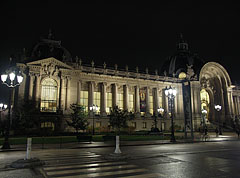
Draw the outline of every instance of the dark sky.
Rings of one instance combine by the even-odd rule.
[[[0,3],[0,58],[1,64],[8,59],[12,55],[20,52],[24,47],[30,50],[40,37],[46,37],[50,28],[51,28],[56,40],[61,40],[64,47],[69,50],[73,57],[77,55],[83,59],[83,63],[90,64],[92,59],[100,66],[105,60],[108,67],[113,67],[116,62],[120,68],[124,68],[127,63],[130,69],[134,70],[137,65],[142,72],[147,66],[150,72],[159,69],[164,60],[175,52],[177,39],[179,34],[183,33],[184,38],[189,44],[191,52],[196,52],[206,61],[216,61],[223,65],[227,70],[230,75],[232,82],[239,81],[238,75],[240,55],[239,50],[240,31],[239,22],[239,6],[230,1],[225,1],[225,3],[210,3],[183,1],[165,1],[159,4],[152,4],[147,1],[143,4],[139,3],[132,4],[126,3],[103,3],[107,1],[102,1],[98,3],[86,4],[77,3],[77,1],[58,1],[43,1],[27,3],[23,1],[8,1]]]

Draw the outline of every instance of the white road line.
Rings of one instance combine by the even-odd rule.
[[[59,171],[47,172],[47,175],[51,176],[52,175],[56,176],[60,175],[59,176],[63,174],[67,174],[72,173],[76,174],[83,173],[100,171],[104,171],[116,169],[134,168],[138,166],[135,165],[122,165],[118,166],[104,167],[90,168],[75,170],[76,169],[70,170],[65,170]],[[102,174],[100,173],[95,173],[98,174]]]
[[[83,164],[69,165],[62,166],[52,167],[45,167],[44,170],[49,171],[54,170],[58,170],[70,168],[76,169],[77,168],[82,168],[97,167],[111,165],[115,165],[126,164],[126,162],[106,162],[102,163],[93,163],[85,164],[87,163]]]

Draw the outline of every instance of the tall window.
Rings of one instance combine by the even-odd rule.
[[[112,93],[108,92],[107,95],[107,103],[106,110],[107,114],[111,114],[110,113],[112,106]]]
[[[118,105],[119,109],[123,109],[123,98],[124,98],[122,93],[119,93],[118,96]]]
[[[154,115],[153,114],[153,96],[149,96],[149,110],[150,114]]]
[[[94,99],[93,104],[98,106],[98,110],[95,112],[98,113],[100,112],[101,100],[101,93],[99,92],[94,92]]]
[[[88,91],[80,91],[80,105],[81,105],[85,107],[85,111],[88,111]]]
[[[134,109],[134,95],[133,94],[129,94],[129,109],[128,107],[129,111],[132,111],[133,113]]]
[[[44,80],[43,80],[42,84],[41,97],[41,103],[40,108],[42,112],[56,112],[57,106],[57,84],[55,80],[49,78]]]

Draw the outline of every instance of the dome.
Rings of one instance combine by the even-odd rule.
[[[193,71],[198,77],[201,69],[201,68],[204,64],[203,60],[196,54],[194,54],[190,53],[188,46],[187,42],[186,44],[181,34],[179,42],[177,44],[177,49],[174,55],[168,57],[164,63],[163,64],[161,70],[161,74],[163,74],[172,77],[180,77],[180,78],[184,76],[184,73],[187,74],[189,69],[193,69]]]
[[[72,60],[71,54],[70,54],[68,50],[67,50],[62,46],[61,45],[61,41],[53,40],[52,34],[50,29],[48,39],[41,39],[34,47],[31,53],[31,58],[35,60],[38,59],[42,59],[50,57],[53,57],[63,62],[71,62]]]

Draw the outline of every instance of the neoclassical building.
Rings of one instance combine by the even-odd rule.
[[[154,113],[158,113],[158,108],[163,108],[164,112],[161,117],[157,116],[158,124],[158,128],[169,131],[171,124],[168,99],[165,95],[165,88],[171,86],[177,90],[177,94],[174,100],[174,123],[182,130],[195,130],[199,128],[202,121],[202,109],[207,110],[206,122],[210,124],[219,122],[223,125],[229,126],[231,121],[235,116],[239,116],[239,101],[240,91],[238,86],[232,85],[230,77],[224,67],[215,62],[205,62],[195,54],[191,54],[188,48],[188,44],[181,37],[177,45],[176,53],[168,58],[162,67],[161,71],[157,71],[153,74],[146,69],[146,73],[140,73],[137,67],[135,71],[129,71],[127,65],[124,70],[118,68],[117,64],[113,69],[108,68],[105,63],[100,67],[95,66],[94,62],[90,60],[90,65],[82,65],[82,60],[77,57],[73,59],[69,51],[62,47],[61,42],[52,39],[50,34],[48,39],[42,39],[33,49],[29,57],[24,56],[21,62],[17,63],[24,76],[24,80],[17,92],[17,101],[24,98],[36,101],[42,114],[42,127],[53,127],[55,130],[58,126],[63,130],[68,130],[65,119],[69,118],[70,110],[70,104],[76,103],[84,106],[89,113],[89,119],[90,125],[94,124],[95,128],[108,126],[108,116],[112,107],[117,106],[122,109],[126,109],[136,113],[136,119],[128,123],[137,130],[149,130],[153,127]],[[97,105],[99,109],[94,113],[90,112],[90,106]],[[57,117],[61,118],[61,124],[57,126],[53,119]],[[222,106],[221,111],[217,112],[213,107],[217,104]]]

